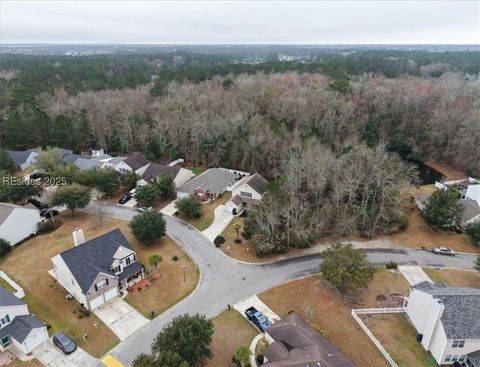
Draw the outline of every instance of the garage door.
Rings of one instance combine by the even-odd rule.
[[[105,301],[107,301],[117,296],[118,294],[118,289],[116,288],[114,288],[104,293]]]
[[[25,341],[25,346],[28,351],[29,352],[33,350],[36,347],[48,339],[46,333],[43,328],[37,328],[32,330]]]
[[[104,303],[104,299],[103,295],[101,295],[93,299],[89,302],[90,304],[90,309],[92,310],[98,307]]]

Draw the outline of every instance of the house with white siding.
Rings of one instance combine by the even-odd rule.
[[[154,163],[149,163],[145,168],[138,182],[137,181],[137,186],[142,186],[146,185],[151,182],[160,175],[166,175],[172,177],[176,188],[189,181],[193,176],[193,171],[180,167],[165,165]]]
[[[18,168],[23,171],[24,170],[30,167],[35,161],[35,160],[39,153],[37,149],[29,149],[27,150],[22,151],[10,150],[6,150],[6,152],[11,159],[16,163]]]
[[[29,354],[36,347],[48,339],[48,332],[45,324],[30,314],[26,303],[0,286],[0,351],[2,352],[15,347],[25,354]]]
[[[30,236],[36,233],[38,223],[42,221],[39,210],[37,208],[30,204],[23,206],[7,203],[0,203],[0,238],[6,240],[13,246]]]
[[[425,281],[413,286],[407,300],[406,312],[409,319],[417,331],[417,338],[425,350],[430,352],[439,365],[452,365],[456,362],[465,364],[470,367],[480,367],[480,289],[451,287],[441,283],[435,284]]]
[[[75,246],[57,255],[52,258],[53,269],[49,272],[67,292],[73,296],[85,309],[93,310],[108,301],[126,292],[128,288],[144,278],[144,268],[137,260],[136,253],[119,228],[86,242],[82,229],[76,229],[73,233],[74,242]]]
[[[259,206],[263,196],[267,189],[268,181],[259,174],[255,173],[256,174],[244,176],[232,189],[232,199],[225,204],[226,210],[230,212],[240,213],[244,209],[256,211]]]

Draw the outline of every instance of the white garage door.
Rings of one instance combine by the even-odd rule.
[[[46,332],[43,328],[37,328],[32,330],[26,339],[24,343],[26,348],[28,352],[32,351],[33,349],[48,339],[48,335],[47,337]]]
[[[118,294],[118,290],[117,288],[113,288],[105,293],[104,292],[105,302],[117,296]]]
[[[90,304],[90,309],[92,310],[96,308],[104,303],[104,299],[103,295],[101,295],[93,299],[89,302]]]

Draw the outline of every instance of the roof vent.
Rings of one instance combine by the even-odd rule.
[[[81,245],[81,244],[85,243],[85,239],[84,234],[82,229],[76,228],[72,233],[74,241],[75,246]]]

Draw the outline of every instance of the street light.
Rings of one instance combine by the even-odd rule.
[[[184,264],[182,265],[183,271],[183,282],[187,281],[186,280],[186,271],[185,273],[186,265]]]

